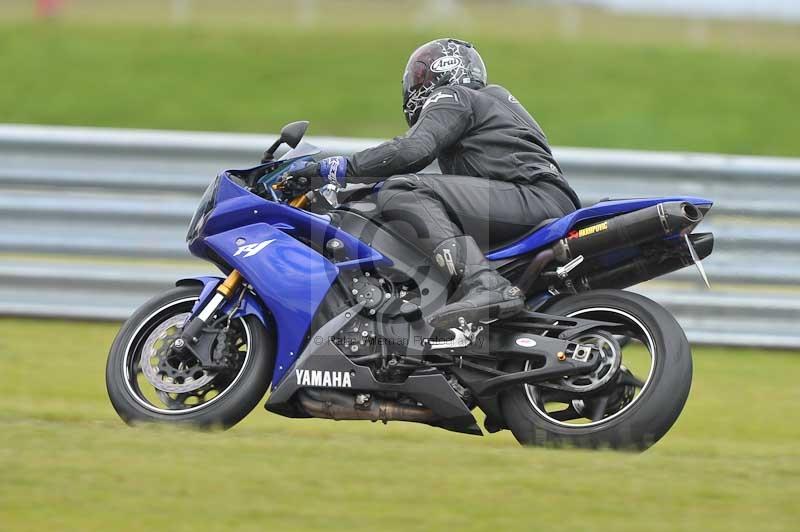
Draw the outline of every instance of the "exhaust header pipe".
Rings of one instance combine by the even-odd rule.
[[[624,247],[636,245],[677,233],[694,226],[703,219],[703,213],[690,202],[664,202],[663,203],[614,217],[570,232],[567,237],[557,242],[552,248],[558,262],[564,264],[581,255],[588,258]]]
[[[297,396],[300,404],[307,413],[313,417],[340,420],[362,420],[381,421],[385,423],[389,421],[405,421],[423,423],[431,423],[439,419],[431,409],[421,406],[405,405],[395,402],[372,398],[363,405],[356,404],[354,395],[331,390],[324,391],[308,389],[298,391]]]

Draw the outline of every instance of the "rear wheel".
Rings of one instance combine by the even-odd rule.
[[[623,449],[645,449],[660,439],[674,423],[685,404],[691,385],[692,365],[690,347],[682,330],[672,315],[656,303],[638,294],[616,290],[602,290],[563,298],[545,311],[551,314],[617,323],[619,327],[589,331],[571,340],[596,347],[601,355],[601,365],[590,375],[561,379],[545,385],[523,385],[505,393],[501,399],[502,410],[508,424],[517,439],[523,444],[586,447],[607,447]],[[524,370],[522,362],[508,370]]]
[[[113,406],[122,419],[129,423],[142,421],[184,423],[202,426],[231,427],[247,415],[265,394],[270,381],[274,360],[274,343],[272,335],[257,318],[250,316],[231,320],[226,332],[217,336],[214,356],[222,357],[226,364],[224,370],[212,371],[203,368],[191,354],[181,355],[171,352],[170,345],[180,336],[183,327],[200,295],[201,286],[176,288],[147,302],[122,327],[110,350],[106,372],[107,390]]]

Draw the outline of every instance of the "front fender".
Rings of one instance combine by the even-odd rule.
[[[207,301],[210,296],[223,280],[221,277],[211,276],[200,276],[198,277],[181,279],[176,282],[176,286],[183,286],[202,285],[203,289],[199,298],[192,311],[193,316],[200,306]],[[239,308],[233,317],[244,317],[250,315],[254,316],[259,319],[264,326],[268,328],[272,326],[268,318],[268,314],[259,300],[251,292],[246,292],[243,298]],[[230,301],[223,307],[222,312],[229,312],[235,303],[234,301]]]

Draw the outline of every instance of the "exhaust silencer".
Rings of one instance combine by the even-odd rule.
[[[581,255],[588,258],[624,247],[636,245],[676,233],[697,224],[703,219],[703,215],[697,207],[687,202],[666,202],[614,217],[570,232],[567,237],[557,242],[552,248],[558,262],[564,264]]]
[[[693,261],[685,244],[681,242],[674,245],[673,252],[658,253],[653,255],[639,258],[610,269],[588,274],[579,280],[580,285],[584,290],[610,288],[620,289],[629,287],[692,265]],[[700,261],[712,253],[714,242],[713,233],[699,233],[688,235]]]

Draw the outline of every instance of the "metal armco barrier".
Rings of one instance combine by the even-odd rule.
[[[0,125],[0,314],[11,315],[119,320],[127,317],[134,308],[181,277],[212,272],[214,267],[189,257],[184,244],[185,229],[203,190],[220,169],[251,166],[275,137],[259,135]],[[692,341],[711,344],[798,348],[800,338],[800,159],[567,148],[556,148],[556,154],[570,182],[587,204],[606,197],[693,195],[712,198],[716,205],[699,229],[716,233],[715,252],[704,262],[713,287],[707,291],[695,270],[687,268],[668,277],[633,288],[666,305],[678,318]],[[325,154],[347,154],[375,144],[380,140],[310,137],[306,140],[323,148]]]

